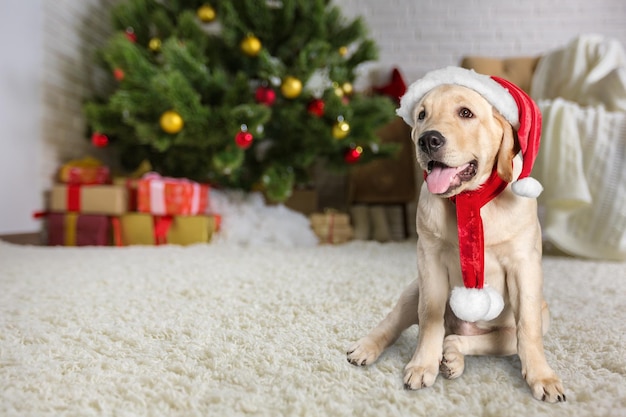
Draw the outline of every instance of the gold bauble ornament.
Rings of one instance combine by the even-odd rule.
[[[248,35],[240,42],[240,48],[243,53],[247,55],[252,57],[256,56],[260,53],[262,46],[261,42],[256,36],[252,35]]]
[[[197,15],[200,20],[205,23],[207,23],[211,22],[215,19],[216,15],[215,9],[209,5],[205,4],[197,9]]]
[[[344,91],[339,85],[337,82],[333,82],[332,84],[334,91],[335,95],[341,98],[342,97],[344,96]]]
[[[149,49],[154,52],[158,52],[161,50],[162,42],[159,38],[155,37],[153,38],[151,38],[148,45]]]
[[[281,86],[281,92],[284,97],[289,99],[293,99],[297,97],[301,94],[303,86],[301,81],[297,78],[290,76],[288,76],[283,79]]]
[[[350,130],[350,125],[344,120],[339,120],[333,125],[332,130],[332,134],[335,139],[340,140],[345,138],[349,134]]]
[[[184,121],[180,114],[172,110],[170,110],[163,113],[160,118],[160,125],[163,130],[167,133],[171,134],[175,134],[179,132],[183,129],[184,125]]]
[[[345,93],[347,95],[351,95],[353,92],[353,86],[350,82],[347,82],[343,83],[341,88],[344,94]]]
[[[338,51],[341,56],[345,56],[348,52],[348,48],[345,46],[341,46]]]

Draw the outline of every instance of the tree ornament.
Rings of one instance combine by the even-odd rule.
[[[262,43],[255,35],[249,34],[242,40],[240,44],[240,48],[243,53],[248,56],[253,57],[257,56],[260,52],[262,47]]]
[[[171,134],[175,134],[179,132],[183,129],[184,125],[184,121],[180,114],[173,110],[170,110],[163,113],[160,118],[160,125],[163,130],[167,133]]]
[[[352,147],[348,149],[344,155],[344,159],[346,163],[351,164],[358,162],[361,157],[363,152],[363,148],[360,146],[355,146],[357,147]]]
[[[276,98],[276,94],[274,90],[265,86],[261,86],[256,89],[255,96],[256,101],[261,104],[268,106],[272,106]]]
[[[348,48],[345,46],[341,46],[338,50],[339,53],[342,57],[347,55],[348,52]]]
[[[137,40],[137,36],[135,33],[133,28],[129,26],[129,27],[126,28],[125,33],[125,34],[127,38],[130,42],[135,43]]]
[[[152,38],[151,38],[148,45],[149,49],[153,52],[159,52],[161,49],[162,43],[161,39],[157,38],[158,37],[154,37]]]
[[[341,87],[337,82],[333,82],[332,84],[334,91],[335,95],[340,98],[344,96],[344,91]]]
[[[243,124],[240,131],[235,136],[235,142],[238,147],[242,149],[246,149],[250,147],[254,139],[252,133],[248,132],[247,125]]]
[[[213,21],[216,17],[216,13],[215,9],[211,6],[207,4],[200,6],[197,10],[197,15],[200,20],[204,23],[209,23]]]
[[[281,86],[281,92],[283,96],[289,99],[293,99],[298,97],[301,94],[303,86],[301,81],[297,78],[290,76],[288,76],[283,79]]]
[[[109,142],[109,138],[105,134],[98,132],[94,132],[91,137],[91,141],[94,146],[102,148],[107,146]]]
[[[125,77],[125,72],[120,68],[115,68],[113,72],[113,75],[115,79],[119,82],[123,80]]]
[[[347,95],[351,95],[353,92],[353,86],[350,82],[346,82],[342,84],[341,88],[344,94]]]
[[[307,108],[307,111],[311,114],[319,118],[323,116],[325,111],[325,102],[321,99],[313,99],[309,104]]]
[[[340,140],[345,138],[349,134],[350,130],[350,125],[346,122],[342,116],[339,116],[336,123],[332,126],[332,134],[335,139]]]

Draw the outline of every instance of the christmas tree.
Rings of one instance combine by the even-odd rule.
[[[133,169],[146,160],[162,175],[186,177],[226,187],[263,190],[271,200],[284,201],[296,185],[309,182],[312,164],[321,158],[328,167],[344,168],[390,154],[393,149],[380,143],[374,131],[393,117],[394,104],[388,97],[357,94],[352,86],[358,64],[377,59],[376,43],[366,37],[366,29],[361,19],[348,20],[327,0],[198,0],[127,0],[116,5],[111,13],[115,32],[99,53],[100,62],[111,78],[110,87],[86,104],[85,111],[94,144],[110,144],[118,150],[123,167]]]

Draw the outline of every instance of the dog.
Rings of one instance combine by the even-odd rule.
[[[536,199],[517,196],[509,185],[480,211],[484,226],[484,277],[486,283],[504,298],[503,311],[494,319],[471,323],[457,318],[449,305],[451,289],[463,285],[455,208],[450,199],[465,191],[479,189],[495,171],[500,178],[509,183],[520,174],[522,162],[516,130],[489,101],[473,89],[460,85],[443,83],[428,91],[409,112],[413,127],[411,134],[416,147],[416,158],[421,168],[430,175],[437,166],[455,167],[455,173],[422,185],[416,215],[418,238],[418,278],[404,290],[392,311],[367,335],[348,348],[347,359],[352,365],[362,366],[373,364],[386,348],[393,344],[404,330],[415,324],[419,325],[418,343],[414,354],[404,369],[404,385],[406,389],[417,390],[433,385],[439,373],[449,379],[459,378],[464,372],[464,355],[520,355],[522,374],[536,399],[554,403],[566,400],[562,382],[548,364],[544,354],[543,337],[550,327],[549,311],[542,292],[542,246]]]

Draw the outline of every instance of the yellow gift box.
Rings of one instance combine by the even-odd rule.
[[[187,216],[155,216],[144,213],[128,213],[120,216],[122,241],[124,245],[145,245],[166,244],[189,245],[199,243],[209,243],[218,225],[218,218],[214,216],[203,215]]]
[[[88,185],[82,186],[76,185],[54,184],[50,193],[49,210],[53,212],[77,212],[83,214],[119,215],[127,211],[128,201],[127,191],[123,186],[107,185]]]
[[[314,213],[310,215],[311,226],[314,232],[319,239],[321,243],[328,243],[335,244],[344,243],[352,239],[353,235],[353,229],[350,223],[350,219],[347,214],[338,212],[334,210],[327,210],[323,213]]]

